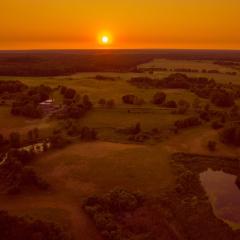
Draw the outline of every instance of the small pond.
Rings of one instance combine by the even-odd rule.
[[[222,171],[214,171],[208,168],[208,170],[200,174],[200,179],[203,186],[210,200],[214,210],[215,215],[230,225],[234,229],[240,229],[240,190],[236,184],[237,176],[226,173]]]

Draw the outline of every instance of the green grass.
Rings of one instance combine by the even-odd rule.
[[[11,110],[9,106],[0,106],[0,133],[4,135],[4,136],[8,136],[11,132],[18,132],[24,135],[25,134],[30,130],[37,127],[41,130],[41,134],[47,134],[50,128],[55,125],[54,121],[50,121],[46,119],[29,119],[24,117],[18,116],[13,116],[10,112]]]
[[[134,94],[142,98],[147,102],[151,101],[152,97],[156,92],[156,89],[141,89],[131,85],[126,81],[132,78],[130,77],[143,76],[151,76],[147,74],[127,73],[81,73],[68,77],[44,77],[40,78],[26,77],[16,77],[12,78],[6,77],[0,77],[0,80],[15,79],[19,80],[26,84],[31,86],[35,86],[41,84],[48,85],[52,87],[56,87],[59,85],[63,85],[74,88],[81,95],[87,94],[96,103],[101,98],[110,99],[114,99],[117,104],[121,104],[122,100],[121,99],[123,95],[128,94]],[[178,95],[185,98],[192,98],[192,94],[182,90],[178,90],[179,94],[176,94],[177,90],[174,91],[170,90],[166,90],[167,93],[169,93],[169,98],[171,99]],[[100,81],[95,79],[96,74],[100,74],[104,76],[114,77],[117,79],[114,81]],[[58,99],[60,96],[54,96]]]
[[[173,115],[170,110],[162,109],[150,103],[157,89],[141,89],[131,85],[127,81],[132,77],[141,76],[153,76],[149,74],[123,73],[81,73],[68,77],[64,76],[60,77],[0,77],[0,80],[12,79],[21,81],[28,85],[33,86],[43,84],[55,87],[62,85],[76,89],[80,95],[87,94],[94,103],[96,107],[78,121],[79,126],[89,126],[97,129],[102,139],[113,140],[118,143],[101,142],[77,143],[60,150],[48,152],[40,155],[33,165],[37,173],[50,183],[53,191],[46,193],[29,193],[29,202],[34,202],[36,210],[29,206],[25,195],[20,195],[9,203],[9,209],[13,208],[20,213],[25,212],[33,217],[55,221],[63,219],[66,212],[66,219],[70,213],[75,229],[85,231],[85,226],[91,230],[90,224],[80,209],[82,204],[81,200],[95,193],[100,194],[109,191],[118,186],[132,190],[138,190],[151,195],[157,195],[174,185],[174,176],[169,162],[170,154],[176,151],[196,151],[200,153],[208,153],[205,144],[208,140],[213,138],[216,134],[211,132],[210,126],[202,126],[185,131],[181,131],[178,135],[173,136],[167,141],[153,145],[141,145],[121,144],[122,139],[114,132],[118,128],[126,128],[140,121],[143,131],[149,131],[155,128],[166,130],[177,120],[191,116],[191,112],[184,115]],[[25,134],[30,129],[37,127],[41,129],[41,134],[48,134],[56,124],[56,121],[50,121],[46,119],[38,120],[32,120],[21,117],[15,117],[10,114],[10,107],[0,107],[0,132],[6,135],[13,131],[18,131]],[[183,61],[156,60],[145,65],[148,66],[154,64],[159,67],[210,69],[218,69],[218,66],[206,61]],[[191,103],[197,97],[192,93],[185,90],[165,89],[163,90],[167,95],[167,100],[177,100],[184,99]],[[142,106],[131,106],[123,104],[121,98],[127,94],[133,94],[144,99],[147,103]],[[238,83],[238,77],[216,74],[186,74],[188,75],[214,77],[217,81]],[[97,103],[100,98],[115,99],[116,105],[113,109],[100,108]],[[101,81],[94,79],[97,74],[114,77],[116,81]],[[153,77],[166,77],[170,72],[164,73],[155,73]],[[58,103],[61,99],[60,94],[55,92],[53,96]],[[8,202],[0,199],[4,209]],[[77,220],[75,214],[81,218]],[[226,70],[221,67],[221,71]]]
[[[37,161],[35,165],[36,169],[46,178],[55,185],[58,183],[62,191],[67,191],[68,194],[86,196],[92,192],[103,192],[108,191],[117,186],[123,187],[129,189],[155,193],[168,186],[172,183],[174,179],[171,172],[168,154],[164,147],[158,146],[142,146],[116,143],[94,142],[92,143],[81,143],[73,145],[54,153],[44,156]]]
[[[156,89],[141,89],[131,85],[127,82],[131,77],[142,76],[149,76],[148,74],[128,73],[81,73],[68,77],[64,76],[58,77],[23,77],[0,77],[1,80],[13,79],[22,81],[24,83],[31,86],[42,84],[48,85],[54,88],[60,85],[64,85],[75,89],[81,95],[87,94],[93,102],[96,108],[87,114],[84,118],[79,121],[79,124],[96,128],[101,129],[101,135],[107,137],[107,139],[114,138],[114,132],[112,132],[111,128],[117,128],[128,127],[139,122],[141,123],[144,130],[150,130],[153,128],[158,128],[162,129],[167,128],[175,121],[185,116],[172,115],[170,110],[168,111],[163,110],[151,103],[153,96],[158,90]],[[8,134],[11,131],[16,131],[25,132],[32,128],[37,127],[42,128],[46,133],[57,123],[44,120],[30,120],[23,117],[16,117],[9,114],[10,108],[0,107],[1,118],[0,121],[1,132]],[[179,89],[165,89],[163,90],[167,95],[167,100],[173,100],[178,101],[183,98],[191,103],[196,98],[194,94],[188,91]],[[122,103],[122,96],[127,94],[133,94],[145,100],[146,104],[139,106],[131,106]],[[100,109],[98,104],[99,98],[114,99],[116,105],[114,109]],[[138,113],[128,113],[126,109],[135,108],[146,108],[151,109],[149,113],[141,112],[139,109]],[[95,78],[97,74],[109,77],[114,77],[115,81],[100,81]],[[62,98],[59,92],[54,92],[52,96],[58,104]]]
[[[239,71],[226,66],[222,66],[214,64],[213,61],[193,60],[176,60],[158,59],[154,59],[154,60],[145,64],[140,65],[139,67],[142,68],[151,68],[155,67],[160,68],[166,68],[169,70],[166,72],[155,72],[152,76],[162,78],[160,77],[166,76],[172,73],[171,69],[173,70],[178,68],[195,69],[199,70],[200,72],[198,73],[185,73],[189,76],[198,77],[206,77],[210,79],[212,78],[221,83],[227,83],[231,82],[236,84],[240,82]],[[233,76],[232,76],[224,74],[217,74],[201,73],[202,69],[211,70],[217,70],[223,73],[228,72],[237,72],[238,74],[239,75]]]

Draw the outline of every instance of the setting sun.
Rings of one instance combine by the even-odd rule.
[[[103,36],[101,41],[102,41],[103,44],[108,44],[109,42],[109,37],[107,36]]]
[[[112,40],[112,36],[109,32],[103,31],[105,32],[101,32],[98,36],[98,43],[103,46],[108,46],[112,45],[113,39]]]

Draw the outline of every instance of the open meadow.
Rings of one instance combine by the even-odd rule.
[[[0,76],[0,86],[7,82],[18,81],[24,85],[20,92],[0,91],[0,137],[1,156],[8,155],[9,160],[0,160],[1,181],[8,181],[0,187],[0,208],[11,215],[20,216],[32,220],[38,219],[48,222],[53,222],[66,231],[71,233],[76,240],[96,240],[100,239],[129,240],[213,239],[213,235],[229,237],[215,239],[240,239],[239,230],[234,231],[226,221],[217,217],[199,181],[199,162],[193,160],[191,167],[181,159],[173,160],[172,155],[179,153],[191,154],[194,159],[199,156],[239,158],[239,134],[235,133],[236,142],[231,143],[227,134],[233,133],[221,133],[229,126],[240,121],[239,100],[240,94],[240,69],[227,65],[219,65],[213,60],[189,60],[154,59],[139,65],[132,71],[82,72],[66,76]],[[133,207],[135,192],[143,194],[145,201],[133,210],[125,210],[124,206]],[[19,158],[23,169],[17,175],[8,169],[8,161],[12,163]],[[190,218],[199,229],[199,236],[186,229]],[[12,148],[17,151],[26,146],[30,146],[31,151],[21,158],[21,154],[12,153]],[[113,207],[101,206],[110,199],[120,207],[117,212],[111,212]],[[37,93],[43,97],[41,101],[36,97],[31,104],[36,104],[23,111],[19,111],[19,106],[26,107]],[[45,144],[42,152],[34,154],[34,143]],[[47,183],[46,189],[38,189],[38,178]],[[199,212],[199,218],[194,214],[195,208],[206,212],[206,220]],[[220,166],[227,173],[231,167],[226,162]],[[22,175],[23,180],[17,186],[11,187]],[[26,167],[32,171],[30,175],[25,176]],[[207,223],[212,229],[204,231]],[[115,189],[123,189],[127,192],[119,192]],[[186,211],[181,213],[181,204]],[[41,106],[41,112],[34,113]],[[25,163],[25,158],[33,158]],[[186,217],[186,225],[181,222]]]

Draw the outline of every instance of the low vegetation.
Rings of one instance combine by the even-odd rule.
[[[101,233],[104,239],[114,240],[121,239],[132,239],[134,233],[131,233],[131,230],[128,230],[128,227],[122,224],[122,220],[124,219],[124,215],[134,212],[137,209],[142,206],[144,202],[144,198],[142,194],[138,193],[132,193],[122,189],[116,189],[101,197],[94,196],[87,199],[84,204],[84,209],[90,216],[93,220],[97,228]]]
[[[44,53],[40,55],[33,53],[17,56],[13,53],[0,59],[0,74],[11,75],[0,79],[0,176],[0,206],[16,216],[11,216],[6,212],[0,212],[0,231],[3,239],[12,240],[17,238],[35,240],[73,240],[70,236],[58,226],[58,222],[63,225],[67,223],[68,232],[73,232],[75,239],[94,240],[99,238],[113,240],[137,240],[224,239],[238,240],[240,235],[239,230],[234,231],[225,223],[215,216],[211,205],[199,180],[199,173],[209,168],[225,171],[239,176],[239,159],[224,157],[225,155],[238,156],[240,143],[240,86],[238,82],[238,60],[233,58],[222,60],[203,60],[200,56],[198,61],[155,59],[158,55],[144,54],[106,54],[80,55],[74,52],[65,55]],[[27,205],[34,200],[34,209]],[[26,213],[30,219],[19,217]],[[34,77],[11,77],[15,76],[36,76]],[[193,57],[188,54],[183,59]],[[133,190],[140,189],[144,194]],[[149,60],[153,62],[140,65]],[[222,157],[215,157],[218,153]],[[187,153],[175,153],[181,151]]]
[[[21,217],[10,216],[6,211],[0,211],[0,226],[1,238],[5,240],[27,239],[30,240],[72,240],[71,236],[65,232],[57,226],[55,224],[41,221],[40,220],[30,221]]]

